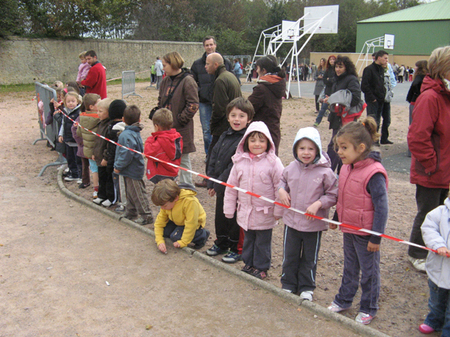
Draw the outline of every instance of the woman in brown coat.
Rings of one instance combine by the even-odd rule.
[[[166,108],[172,111],[173,115],[173,127],[180,133],[183,138],[183,146],[180,166],[191,170],[191,164],[189,154],[196,151],[194,140],[194,125],[193,118],[198,110],[199,104],[198,91],[197,84],[190,73],[182,69],[184,64],[184,60],[178,52],[172,52],[165,55],[162,60],[163,66],[166,76],[163,80],[159,89],[158,104],[158,108]],[[179,170],[180,183],[187,183],[193,185],[192,175],[184,170]]]
[[[257,86],[253,88],[253,92],[248,99],[252,104],[255,111],[255,115],[252,121],[263,121],[268,127],[275,145],[277,155],[281,138],[280,125],[280,121],[282,110],[282,99],[285,95],[286,87],[285,72],[278,66],[276,58],[270,55],[257,60],[256,63],[256,70],[259,76]]]

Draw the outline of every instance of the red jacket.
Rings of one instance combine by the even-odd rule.
[[[181,135],[174,128],[169,130],[155,132],[145,141],[144,154],[178,165],[180,165],[183,145],[183,141]],[[152,160],[148,157],[146,175],[149,180],[155,183],[163,179],[176,177],[178,173],[178,168],[156,161]]]
[[[421,93],[416,102],[412,116],[412,122],[409,128],[408,135],[408,144],[411,154],[410,183],[416,184],[429,188],[449,188],[450,179],[450,93],[445,87],[441,79],[434,80],[427,75],[424,79],[421,89]]]
[[[100,95],[101,99],[107,98],[107,96],[106,74],[105,69],[101,63],[97,62],[90,68],[85,80],[80,83],[86,87],[86,93],[94,93]]]

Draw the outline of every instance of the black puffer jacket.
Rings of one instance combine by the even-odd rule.
[[[213,94],[213,85],[215,80],[215,76],[207,73],[205,67],[207,54],[205,52],[202,57],[196,60],[192,65],[190,70],[198,86],[198,91],[199,101],[202,103],[207,103],[212,104]],[[224,59],[226,70],[232,71],[232,66],[229,60]]]
[[[245,128],[239,131],[234,131],[231,127],[222,134],[212,151],[208,166],[206,171],[207,175],[225,182],[227,181],[233,165],[232,158],[236,151],[238,144],[244,135],[247,128]],[[208,180],[207,185],[208,189],[214,188],[217,193],[225,193],[225,186],[213,182]]]

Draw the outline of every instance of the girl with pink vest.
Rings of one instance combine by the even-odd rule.
[[[238,146],[235,154],[232,158],[233,166],[227,182],[232,185],[239,187],[268,198],[274,200],[282,172],[284,167],[281,161],[275,154],[276,150],[268,128],[264,122],[257,121],[250,124]],[[272,230],[277,224],[274,215],[274,205],[262,199],[254,197],[231,188],[227,188],[225,192],[224,205],[224,213],[226,217],[231,219],[237,209],[237,221],[239,225],[245,232],[245,236],[242,254],[242,258],[245,264],[243,271],[261,279],[265,278],[271,263],[271,252]]]
[[[371,152],[371,147],[379,138],[376,122],[372,117],[367,117],[363,121],[351,122],[340,129],[335,138],[335,145],[338,150],[337,152],[343,163],[339,178],[339,188],[336,212],[339,221],[346,224],[384,234],[388,215],[388,202],[387,191],[388,179],[386,171],[382,165],[379,152]],[[355,319],[357,323],[369,324],[377,313],[380,288],[380,236],[346,228],[341,226],[343,234],[344,268],[341,285],[338,293],[328,309],[334,312],[339,312],[350,308],[358,288],[358,282],[360,281],[362,291],[359,312]],[[334,229],[337,225],[329,225]]]

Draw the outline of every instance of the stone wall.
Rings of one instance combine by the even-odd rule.
[[[75,80],[77,75],[79,60],[78,56],[81,51],[95,50],[99,60],[107,69],[107,79],[121,77],[121,71],[135,70],[137,78],[150,78],[149,68],[155,61],[157,56],[161,57],[168,52],[177,51],[181,54],[185,61],[185,66],[190,67],[195,59],[199,58],[203,54],[204,50],[201,42],[146,41],[132,40],[98,40],[94,39],[76,40],[41,39],[28,39],[13,37],[8,40],[0,40],[0,85],[30,83],[37,81],[51,83],[56,80],[60,80],[64,82]]]

